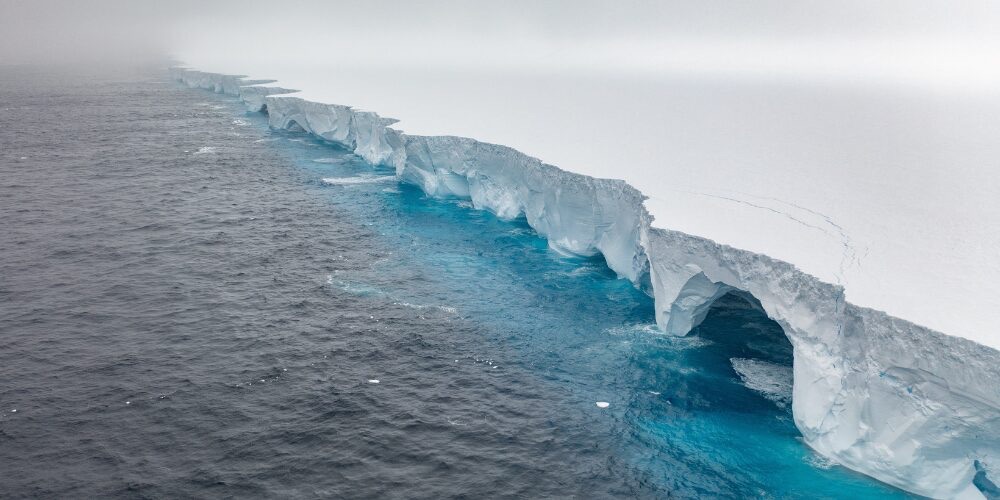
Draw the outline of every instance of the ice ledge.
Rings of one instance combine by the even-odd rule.
[[[372,164],[394,167],[401,181],[419,186],[431,196],[469,198],[477,208],[489,210],[506,219],[524,215],[530,225],[558,251],[580,255],[602,254],[611,268],[655,297],[657,325],[670,334],[685,335],[701,322],[714,300],[731,290],[752,295],[783,329],[794,348],[793,415],[806,442],[818,452],[846,466],[908,491],[936,498],[984,498],[1000,466],[1000,352],[968,340],[948,335],[845,301],[843,289],[804,273],[789,263],[717,243],[701,237],[651,226],[643,195],[623,181],[594,178],[564,171],[510,148],[460,137],[407,135],[390,127],[395,121],[371,112],[280,95],[293,91],[259,85],[241,77],[174,68],[172,76],[190,86],[241,97],[249,111],[266,110],[272,128],[300,127],[320,138],[343,146]]]

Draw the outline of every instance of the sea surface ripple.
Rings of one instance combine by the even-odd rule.
[[[110,71],[1,67],[0,77],[0,498],[428,498],[705,497],[856,498],[903,496],[899,492],[817,458],[797,437],[785,396],[791,352],[778,327],[749,304],[731,296],[719,304],[692,338],[664,337],[653,329],[652,301],[595,259],[569,259],[556,254],[521,221],[502,221],[463,202],[430,199],[341,150],[299,134],[271,131],[260,114],[246,114],[232,98],[180,87],[160,67]]]

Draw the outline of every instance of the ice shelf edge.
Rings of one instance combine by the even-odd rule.
[[[368,163],[393,167],[400,181],[418,186],[431,196],[469,198],[476,208],[488,210],[506,219],[524,215],[530,225],[558,251],[580,255],[603,255],[609,267],[653,296],[658,327],[670,334],[685,335],[700,323],[715,300],[730,291],[756,298],[768,316],[780,325],[794,348],[793,414],[795,423],[811,448],[838,463],[908,491],[936,498],[984,498],[1000,468],[1000,351],[847,302],[842,287],[822,281],[782,261],[662,227],[653,227],[642,193],[623,181],[594,178],[561,170],[511,148],[460,137],[408,135],[390,127],[396,121],[343,105],[319,103],[285,95],[296,91],[260,85],[265,81],[247,81],[242,77],[172,67],[171,76],[189,86],[239,97],[250,111],[266,111],[271,128],[285,129],[297,126],[319,138],[349,149]]]

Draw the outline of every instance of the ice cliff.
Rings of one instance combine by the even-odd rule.
[[[409,135],[390,127],[396,121],[346,106],[320,103],[284,95],[292,90],[270,87],[235,76],[175,68],[171,75],[189,86],[240,97],[250,111],[266,111],[270,126],[281,129],[299,127],[322,139],[347,148],[371,164],[394,167],[400,181],[418,186],[431,196],[469,198],[476,208],[489,210],[504,218],[522,217],[558,251],[576,255],[603,255],[610,268],[654,296],[658,327],[673,335],[686,335],[702,321],[714,301],[729,291],[751,295],[783,330],[794,348],[792,415],[806,442],[816,451],[841,464],[911,492],[937,498],[983,498],[997,494],[995,482],[1000,474],[1000,351],[959,337],[950,336],[846,301],[843,287],[822,281],[785,262],[669,229],[670,221],[654,221],[645,208],[643,194],[623,181],[595,178],[564,171],[511,148],[460,137]]]

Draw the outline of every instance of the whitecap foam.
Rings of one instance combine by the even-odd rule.
[[[451,314],[457,314],[457,309],[449,306],[416,304],[402,301],[394,302],[394,304],[405,307],[420,310],[429,309],[434,309],[442,311]]]
[[[660,330],[655,323],[641,323],[613,327],[606,329],[605,333],[615,336],[637,336],[638,340],[649,339],[655,341],[658,346],[673,349],[681,350],[701,348],[712,344],[711,341],[697,335],[681,336],[667,334]]]
[[[816,468],[827,470],[837,466],[837,463],[830,459],[816,453],[810,453],[806,460],[808,464]]]
[[[655,334],[659,335],[660,333],[655,323],[646,323],[644,324],[634,324],[618,326],[606,329],[606,332],[612,335],[620,335],[636,333],[651,334]],[[677,337],[687,340],[696,339],[697,337]]]
[[[761,394],[782,408],[786,408],[790,406],[792,399],[793,377],[792,367],[755,359],[733,358],[730,361],[734,369],[739,376],[744,386]]]
[[[577,267],[570,271],[564,274],[571,276],[581,276],[589,274],[599,274],[603,270],[595,266],[587,266],[585,265]]]
[[[335,278],[333,275],[329,275],[326,283],[352,295],[363,296],[385,296],[386,292],[368,284],[343,280]]]
[[[205,147],[200,147],[194,154],[205,154],[214,153],[216,149],[215,147],[207,146],[203,146]]]
[[[394,181],[398,178],[394,176],[361,175],[356,177],[336,178],[323,178],[322,182],[332,185],[353,185],[379,183]]]

